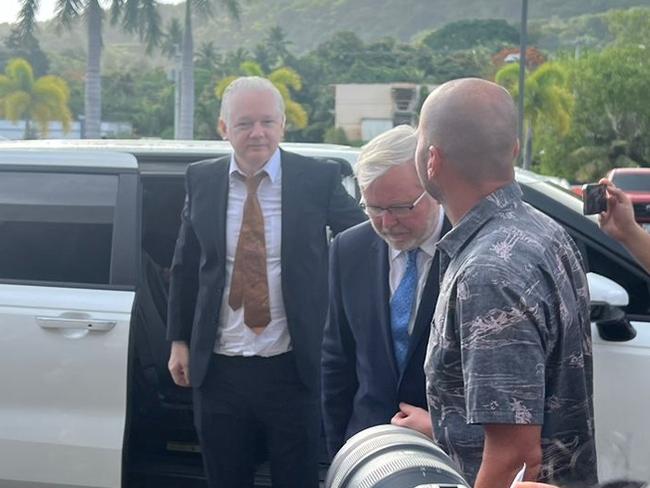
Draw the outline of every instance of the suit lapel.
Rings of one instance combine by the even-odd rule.
[[[375,288],[374,293],[369,295],[376,298],[376,315],[379,321],[379,328],[382,335],[385,348],[385,356],[388,360],[396,382],[399,377],[399,372],[395,358],[393,341],[390,320],[390,294],[389,279],[388,246],[382,239],[377,236],[372,247],[372,255],[369,261],[370,266],[368,283],[372,283]]]
[[[225,279],[226,247],[226,232],[227,210],[229,187],[229,176],[228,171],[229,167],[228,160],[220,160],[215,166],[215,170],[210,177],[208,197],[210,199],[209,206],[214,212],[214,217],[209,220],[215,224],[215,240],[218,262],[225,263],[221,271],[223,275],[220,279]]]

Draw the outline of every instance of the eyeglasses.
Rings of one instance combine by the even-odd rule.
[[[395,217],[403,217],[408,216],[413,209],[421,202],[427,193],[425,190],[411,205],[396,205],[388,207],[383,207],[368,205],[363,202],[360,205],[369,217],[378,217],[387,212]]]

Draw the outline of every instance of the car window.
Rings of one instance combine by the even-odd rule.
[[[650,192],[650,173],[645,173],[640,172],[636,173],[615,173],[612,177],[612,182],[617,186],[625,191],[640,192]]]
[[[111,246],[113,231],[113,215],[117,197],[118,177],[114,175],[24,172],[1,172],[0,177],[0,235],[7,238],[0,238],[0,280],[11,280],[89,284],[108,284],[110,276]]]

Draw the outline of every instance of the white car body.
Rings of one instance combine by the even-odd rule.
[[[10,177],[17,182],[38,175],[68,174],[117,176],[114,191],[92,192],[73,198],[74,188],[59,195],[57,186],[44,176],[41,188],[15,188],[3,195],[0,181],[0,233],[5,223],[17,219],[27,225],[43,213],[55,225],[67,211],[75,222],[84,222],[86,207],[101,219],[110,219],[113,230],[110,269],[106,284],[81,284],[3,278],[0,266],[0,404],[0,487],[118,487],[124,484],[124,450],[127,431],[129,372],[134,301],[137,289],[136,265],[127,248],[138,245],[140,236],[139,178],[148,171],[131,155],[109,151],[133,152],[133,142],[100,141],[75,147],[73,142],[38,142],[31,144],[0,143],[0,179]],[[645,419],[650,404],[650,316],[633,322],[637,336],[625,343],[603,340],[595,323],[593,329],[596,426],[600,476],[604,479],[621,477],[650,480],[650,423]],[[631,290],[599,274],[588,274],[593,303],[615,307],[628,307]],[[353,165],[358,151],[344,146],[320,145],[287,145],[290,149],[307,155],[343,159]],[[206,146],[224,150],[221,143],[184,143],[159,141],[139,144],[139,154],[147,154],[147,143],[158,153],[165,144],[178,153],[205,152]],[[531,187],[547,184],[523,172],[517,177]],[[633,270],[636,282],[650,284],[650,278],[625,261]],[[354,181],[348,183],[348,191],[354,193]],[[567,213],[578,209],[570,202]],[[101,197],[103,203],[97,205],[94,199]],[[1,238],[12,240],[12,234]]]

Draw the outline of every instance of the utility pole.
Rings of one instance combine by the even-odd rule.
[[[182,70],[181,63],[181,54],[180,47],[177,43],[175,46],[174,63],[173,75],[174,81],[174,139],[181,139],[180,134],[180,121],[181,99],[181,74]]]
[[[524,137],[524,110],[525,88],[526,51],[527,47],[527,23],[528,1],[522,0],[521,23],[520,30],[519,83],[518,116],[518,135],[520,144],[519,165],[527,169],[530,163],[529,158],[526,157],[526,150],[528,143],[527,138]]]

